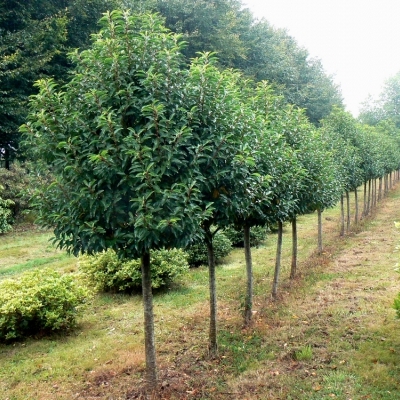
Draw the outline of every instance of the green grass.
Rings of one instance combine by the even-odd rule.
[[[307,345],[303,347],[295,352],[295,359],[298,361],[311,361],[313,357],[313,353],[312,348],[310,345]]]
[[[53,256],[45,258],[39,258],[28,261],[18,264],[13,265],[8,267],[7,266],[0,269],[0,279],[6,275],[11,275],[19,273],[46,265],[64,260],[68,260],[70,263],[71,259],[68,255],[62,254],[61,255]]]
[[[393,221],[400,218],[397,209],[400,193],[397,189],[380,207],[373,221],[365,218],[355,234],[338,238],[339,213],[337,208],[324,212],[324,234],[325,254],[316,257],[316,214],[299,218],[299,279],[289,281],[291,239],[289,226],[285,227],[282,270],[279,289],[279,301],[273,302],[270,297],[277,237],[271,234],[263,245],[253,251],[255,294],[253,327],[243,328],[242,309],[246,276],[243,250],[235,249],[217,268],[220,357],[209,360],[207,349],[208,321],[208,270],[203,266],[192,270],[169,288],[155,292],[154,305],[157,350],[161,377],[169,384],[170,398],[217,399],[271,399],[316,400],[327,399],[360,400],[371,399],[392,400],[400,398],[398,383],[400,354],[399,323],[391,306],[398,289],[398,274],[393,270],[399,256],[394,251],[400,237],[400,233],[394,229]],[[143,313],[140,295],[98,294],[88,306],[75,331],[50,337],[32,338],[9,345],[0,344],[0,390],[4,399],[46,399],[124,398],[126,393],[140,386],[144,365],[143,340]],[[0,277],[14,277],[26,270],[48,266],[66,272],[76,272],[76,259],[54,248],[49,241],[51,234],[42,230],[3,235],[0,242]]]

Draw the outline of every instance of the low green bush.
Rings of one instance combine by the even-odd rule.
[[[234,226],[230,226],[225,228],[223,232],[232,242],[232,246],[237,247],[244,247],[243,230],[237,230]],[[253,247],[259,246],[266,238],[267,234],[267,228],[260,226],[255,226],[250,229],[250,246]]]
[[[12,216],[12,212],[10,208],[12,207],[13,203],[13,201],[0,197],[0,234],[6,233],[7,232],[12,229],[11,222]],[[0,196],[3,189],[3,188],[0,184]]]
[[[141,267],[141,263],[139,259],[132,260],[120,259],[114,251],[110,249],[94,255],[84,255],[80,257],[78,262],[80,269],[86,276],[90,282],[98,291],[113,292],[128,292],[142,288]],[[150,256],[151,270],[152,288],[156,289],[167,285],[174,279],[189,270],[187,255],[183,250],[177,249],[163,250],[158,250],[152,251]]]
[[[40,333],[45,334],[57,331],[69,330],[76,325],[76,319],[80,312],[84,303],[91,297],[88,289],[77,282],[76,277],[69,275],[62,275],[50,269],[42,269],[24,273],[16,279],[8,279],[0,282],[0,340],[5,341],[13,340]]]
[[[203,264],[208,264],[208,252],[206,244],[203,242],[199,242],[189,246],[185,250],[188,254],[188,260],[189,264],[193,266],[197,266]],[[232,243],[229,239],[223,232],[220,231],[215,234],[213,241],[214,254],[216,263],[220,259],[227,256],[231,252],[232,248]]]

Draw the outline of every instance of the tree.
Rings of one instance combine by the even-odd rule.
[[[262,20],[252,24],[246,33],[245,42],[248,46],[248,53],[246,58],[238,61],[238,66],[257,81],[266,80],[273,85],[277,93],[282,94],[287,102],[305,110],[309,119],[314,125],[318,125],[320,120],[329,114],[334,105],[342,105],[343,101],[339,88],[333,81],[332,77],[327,75],[323,69],[321,62],[317,59],[311,59],[307,50],[299,46],[293,37],[289,36],[285,30],[275,29],[266,21]]]
[[[362,159],[359,148],[357,147],[359,132],[357,128],[357,122],[351,114],[336,106],[330,115],[322,121],[322,128],[321,133],[326,143],[333,155],[340,174],[347,202],[347,232],[349,232],[350,226],[349,192],[354,191],[355,197],[355,222],[357,223],[359,218],[358,197],[357,189],[363,182]],[[344,213],[343,194],[341,200],[341,236],[344,236]]]
[[[375,125],[384,120],[392,120],[395,124],[397,128],[400,128],[400,71],[398,73],[386,81],[380,94],[377,99],[372,98],[370,95],[363,104],[359,117],[362,122],[371,125]]]
[[[304,110],[294,106],[281,104],[278,108],[280,116],[276,119],[276,127],[282,134],[291,150],[295,154],[297,162],[297,172],[295,181],[289,186],[288,190],[292,197],[292,206],[288,211],[286,218],[292,224],[292,257],[290,278],[294,279],[297,269],[297,216],[317,211],[319,219],[318,229],[319,233],[319,251],[322,251],[322,237],[321,212],[326,208],[333,206],[337,200],[337,191],[340,186],[338,172],[334,165],[332,157],[321,136],[313,124],[311,124]]]
[[[168,32],[159,16],[150,14],[133,16],[126,12],[113,11],[101,19],[102,29],[95,37],[90,49],[72,54],[72,60],[76,65],[71,81],[58,90],[53,80],[38,81],[39,93],[31,98],[29,121],[22,129],[32,155],[49,165],[55,176],[55,181],[37,196],[40,223],[54,229],[54,243],[75,254],[96,252],[108,248],[114,249],[121,256],[141,258],[145,329],[146,379],[153,386],[157,378],[156,370],[150,268],[150,250],[165,247],[182,247],[195,237],[201,223],[209,214],[210,207],[204,208],[199,188],[203,181],[198,165],[209,161],[208,154],[214,151],[210,144],[207,150],[190,126],[192,110],[186,108],[188,72],[182,69],[181,42],[179,36]]]
[[[232,223],[236,215],[246,209],[254,198],[253,192],[264,189],[262,180],[254,173],[254,162],[252,148],[246,142],[245,138],[253,134],[253,125],[246,124],[251,120],[251,111],[245,103],[240,89],[242,77],[240,73],[230,70],[220,70],[217,66],[217,58],[211,54],[205,53],[191,63],[187,82],[190,99],[188,103],[191,110],[190,117],[190,125],[194,135],[199,138],[205,152],[209,152],[209,158],[200,163],[201,172],[204,178],[204,184],[201,189],[204,211],[212,205],[213,209],[209,217],[203,221],[201,225],[205,242],[208,250],[209,281],[210,293],[210,318],[209,351],[211,356],[215,356],[218,351],[217,334],[217,306],[216,273],[214,256],[213,239],[219,229]]]
[[[183,0],[157,0],[154,5],[157,11],[161,13],[166,19],[166,25],[173,31],[182,34],[188,45],[184,51],[185,56],[189,59],[195,57],[198,52],[217,52],[219,63],[226,67],[236,67],[237,60],[245,58],[247,53],[247,44],[244,40],[243,36],[243,32],[248,29],[252,22],[252,14],[246,9],[242,10],[242,3],[238,0],[197,0],[193,1]]]
[[[294,136],[298,127],[296,118],[289,112],[294,108],[285,104],[282,98],[272,94],[272,88],[265,82],[261,82],[258,86],[253,108],[257,109],[264,117],[266,121],[267,128],[263,135],[278,138],[279,146],[271,144],[271,139],[260,142],[264,144],[262,160],[258,160],[261,170],[270,175],[270,201],[261,205],[264,220],[269,224],[278,224],[278,235],[277,250],[272,295],[275,300],[277,296],[278,283],[280,274],[283,227],[283,222],[291,220],[298,205],[298,192],[301,187],[305,172],[300,162],[297,151],[289,139],[288,132],[292,132]]]

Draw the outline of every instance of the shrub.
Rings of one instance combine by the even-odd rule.
[[[10,169],[0,168],[0,183],[4,188],[2,195],[3,199],[11,200],[13,204],[11,207],[13,219],[17,221],[26,218],[26,214],[31,210],[31,199],[34,191],[39,190],[44,184],[49,184],[52,179],[51,173],[31,163],[20,164],[20,163],[16,161],[11,164]]]
[[[4,200],[1,196],[0,198],[0,234],[6,233],[7,232],[12,229],[11,222],[11,220],[12,212],[10,208],[13,204],[13,201],[9,200]],[[0,195],[3,188],[0,184]]]
[[[128,292],[142,288],[141,267],[141,263],[139,259],[132,260],[120,259],[114,250],[109,250],[93,255],[84,255],[79,258],[79,267],[93,285],[100,291],[123,292]],[[152,288],[159,288],[168,284],[174,279],[188,270],[189,266],[187,260],[187,255],[183,250],[177,249],[166,250],[166,249],[151,251],[151,268]]]
[[[244,247],[243,230],[237,230],[234,226],[230,226],[225,228],[223,232],[228,238],[232,242],[232,246],[237,247]],[[267,233],[267,228],[260,226],[255,226],[250,229],[250,244],[252,247],[259,246],[261,242],[265,240]]]
[[[208,264],[208,253],[206,244],[204,242],[200,242],[189,246],[185,249],[188,254],[188,261],[190,265],[197,266],[203,264]],[[228,255],[232,249],[232,243],[223,232],[220,231],[215,234],[213,241],[214,253],[216,261]]]
[[[81,310],[82,306],[90,296],[88,289],[76,282],[76,277],[68,275],[61,275],[57,272],[50,269],[44,269],[26,272],[16,279],[8,279],[0,282],[0,340],[6,341],[19,338],[38,333],[47,333],[70,329],[76,325],[76,318]]]
[[[10,167],[10,169],[0,168],[0,184],[4,187],[3,198],[13,201],[12,212],[15,219],[19,218],[24,210],[28,209],[29,205],[28,197],[26,194],[28,190],[28,186],[30,185],[30,178],[27,170],[18,162],[14,162]]]

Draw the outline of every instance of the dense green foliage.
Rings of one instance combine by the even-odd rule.
[[[13,219],[16,220],[21,219],[23,213],[30,208],[30,195],[34,185],[37,182],[33,182],[33,178],[25,166],[16,161],[10,167],[10,169],[0,168],[0,184],[3,188],[2,195],[3,199],[13,200],[13,203],[11,207],[13,215]]]
[[[58,245],[77,254],[81,251],[99,251],[109,247],[129,253],[134,259],[154,248],[185,246],[193,237],[205,212],[199,209],[196,186],[201,180],[196,169],[196,163],[202,162],[206,152],[212,154],[212,148],[196,147],[197,139],[186,125],[191,121],[184,106],[191,103],[185,97],[185,82],[189,82],[187,71],[180,69],[182,60],[179,50],[181,46],[178,36],[169,34],[162,25],[161,18],[154,16],[131,16],[116,12],[103,18],[104,29],[96,36],[91,49],[73,55],[77,67],[71,81],[59,91],[53,81],[39,81],[40,93],[31,100],[32,112],[24,129],[32,156],[50,164],[56,179],[54,183],[39,193],[37,200],[40,205],[40,222],[54,228]]]
[[[232,242],[232,246],[237,247],[243,247],[244,245],[243,231],[232,226],[229,226],[223,230],[224,235]],[[267,234],[267,228],[260,226],[253,226],[250,231],[250,245],[253,247],[259,246],[262,242],[266,240]]]
[[[12,218],[12,212],[11,208],[14,204],[12,200],[2,198],[2,193],[4,188],[1,184],[0,187],[0,234],[6,233],[7,232],[12,229],[12,224],[11,226]]]
[[[8,168],[10,159],[14,158],[19,146],[19,137],[18,128],[25,120],[27,113],[27,102],[29,95],[35,93],[33,86],[35,80],[45,77],[52,77],[62,81],[66,80],[71,65],[67,58],[67,53],[77,47],[85,47],[89,44],[90,34],[97,31],[97,22],[103,12],[117,6],[119,2],[111,0],[48,0],[44,1],[34,0],[29,0],[22,2],[14,0],[0,0],[0,130],[0,155],[5,158]]]
[[[207,246],[203,241],[190,245],[185,250],[188,255],[188,261],[190,265],[197,266],[202,264],[207,265],[208,261],[208,257]],[[228,255],[232,249],[232,243],[231,241],[224,232],[219,231],[214,235],[213,240],[214,257],[217,262],[222,258]]]
[[[119,258],[115,251],[110,249],[93,255],[83,255],[79,257],[79,268],[86,276],[91,284],[98,290],[108,292],[129,292],[140,289],[142,285],[141,267],[141,263],[140,259],[131,260]],[[189,267],[187,259],[188,255],[180,249],[161,249],[151,252],[151,274],[152,288],[156,289],[170,284],[173,280],[187,271]]]
[[[69,330],[75,326],[77,317],[81,311],[84,304],[90,296],[88,289],[78,283],[75,276],[67,275],[61,275],[57,272],[50,269],[32,271],[21,275],[18,279],[8,279],[0,282],[0,340],[4,341],[11,340],[33,335]]]

